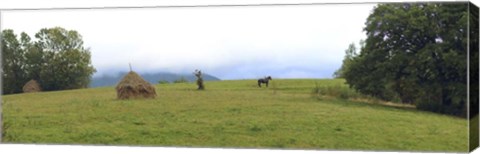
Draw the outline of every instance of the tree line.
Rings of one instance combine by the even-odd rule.
[[[91,63],[91,56],[90,49],[83,46],[82,36],[76,30],[68,30],[58,27],[52,28],[44,28],[35,34],[35,41],[27,34],[23,31],[19,36],[10,29],[6,29],[1,32],[2,62],[2,93],[7,94],[20,93],[24,84],[30,80],[36,80],[44,91],[72,89],[83,88],[87,87],[95,70]]]
[[[366,40],[361,41],[358,53],[354,43],[350,45],[346,52],[342,67],[334,73],[334,76],[346,79],[346,83],[360,93],[379,98],[383,100],[416,105],[417,109],[459,116],[466,117],[468,105],[467,98],[467,76],[473,81],[473,90],[477,90],[471,97],[472,107],[478,107],[478,9],[469,11],[468,3],[408,3],[402,4],[396,3],[394,4],[380,4],[376,6],[366,21],[365,31],[367,35]],[[468,56],[473,61],[470,67],[471,75],[467,75]],[[468,41],[470,41],[471,51],[468,55]],[[478,110],[473,110],[474,114],[478,114]]]

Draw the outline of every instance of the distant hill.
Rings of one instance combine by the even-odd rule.
[[[174,81],[180,79],[182,76],[190,82],[194,82],[197,78],[192,74],[178,74],[163,72],[158,72],[160,73],[149,74],[151,73],[138,74],[141,76],[147,81],[153,84],[158,84],[159,81],[164,80],[172,83]],[[122,72],[115,76],[106,76],[96,77],[92,78],[92,81],[89,86],[90,87],[94,88],[94,87],[115,86],[127,72]],[[214,76],[207,74],[202,74],[204,81],[213,81],[220,80],[220,79]]]

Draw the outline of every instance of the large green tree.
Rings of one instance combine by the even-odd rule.
[[[2,33],[3,39],[2,43],[3,77],[4,81],[3,83],[4,93],[17,93],[22,91],[22,87],[28,80],[33,79],[37,80],[40,84],[43,90],[58,90],[82,88],[87,87],[95,70],[91,63],[91,55],[89,49],[83,47],[83,42],[82,37],[77,31],[69,30],[59,27],[52,28],[44,28],[34,35],[36,39],[34,42],[26,33],[21,33],[19,41],[12,30],[4,30]]]
[[[43,89],[48,90],[75,89],[78,88],[86,88],[90,82],[91,76],[95,71],[95,70],[91,64],[91,55],[89,49],[83,47],[83,43],[82,36],[76,31],[63,29],[65,28],[56,27],[47,29],[47,28],[42,29],[34,36],[38,39],[35,43],[33,55],[37,54],[42,56],[44,59],[37,59],[43,62],[38,73],[40,79],[40,83]]]
[[[360,92],[387,100],[397,100],[401,102],[415,104],[420,109],[449,114],[466,116],[467,45],[468,3],[409,3],[397,4],[380,4],[375,7],[372,14],[367,18],[365,30],[368,36],[358,56],[353,59],[350,68],[344,73],[348,84]]]
[[[24,50],[23,49],[20,42],[15,34],[13,30],[4,30],[1,34],[2,40],[1,45],[2,43],[2,83],[3,81],[2,89],[3,93],[17,93],[22,91],[22,87],[25,83],[27,79],[26,73],[23,71],[25,62]]]
[[[45,59],[44,59],[42,50],[32,42],[30,40],[32,39],[27,35],[25,33],[24,37],[22,45],[25,50],[25,69],[24,69],[30,79],[33,79],[38,81],[40,80],[40,76],[41,66],[45,63]]]

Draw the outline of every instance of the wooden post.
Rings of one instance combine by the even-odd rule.
[[[132,70],[131,63],[129,63],[130,73]]]

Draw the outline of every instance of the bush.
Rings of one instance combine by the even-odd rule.
[[[174,81],[174,83],[185,83],[189,81],[184,77],[182,75],[182,77]]]
[[[316,86],[312,91],[313,94],[319,98],[324,96],[328,96],[343,99],[353,99],[360,98],[363,96],[354,90],[346,86],[342,86],[338,85],[334,86],[320,86],[316,85]]]
[[[441,95],[433,93],[431,94],[423,93],[424,95],[420,98],[415,101],[415,106],[416,104],[417,109],[421,110],[434,112],[439,113],[452,115],[462,117],[466,117],[467,115],[466,116],[467,111],[466,100],[465,100],[461,98],[451,97],[446,97],[446,94],[443,98]]]
[[[165,80],[161,80],[157,82],[160,84],[166,84],[171,83],[169,81]]]

